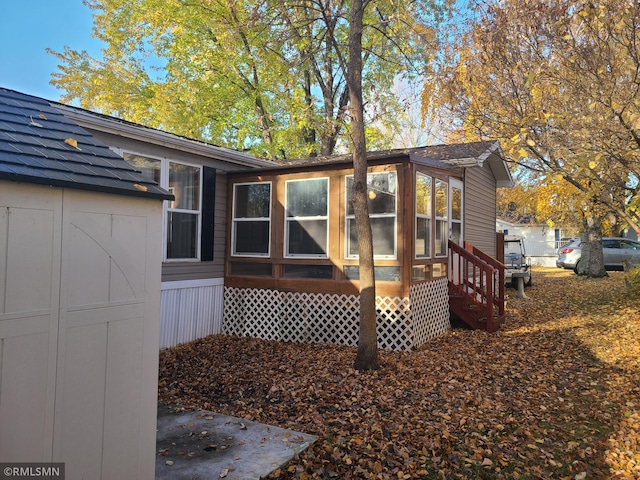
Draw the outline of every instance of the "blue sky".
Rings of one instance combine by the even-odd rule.
[[[92,57],[100,57],[101,42],[91,36],[92,26],[92,11],[79,0],[3,0],[0,9],[0,87],[7,88],[51,100],[59,100],[62,92],[50,85],[51,74],[57,70],[58,61],[56,57],[47,53],[44,49],[49,48],[57,52],[62,52],[65,45],[75,50],[87,50]]]

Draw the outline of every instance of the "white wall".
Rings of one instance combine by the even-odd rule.
[[[551,228],[545,225],[518,225],[500,220],[496,220],[496,230],[500,232],[507,230],[509,235],[515,235],[524,238],[524,243],[526,256],[531,259],[533,265],[554,267],[557,256],[557,250],[559,247],[555,240],[555,228]]]

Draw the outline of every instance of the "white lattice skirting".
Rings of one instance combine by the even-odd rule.
[[[357,346],[359,330],[359,296],[347,295],[289,292],[261,289],[224,287],[224,317],[223,332],[229,334],[292,342],[319,343],[330,343]],[[445,279],[413,285],[410,290],[410,298],[376,297],[378,315],[377,322],[378,344],[380,348],[394,350],[407,350],[420,347],[430,339],[445,332],[450,327],[449,318],[447,283]]]

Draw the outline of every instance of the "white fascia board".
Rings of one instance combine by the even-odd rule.
[[[54,104],[53,106],[63,112],[66,117],[85,127],[100,131],[166,147],[243,166],[257,168],[279,166],[277,162],[258,158],[251,155],[233,150],[178,136],[170,133],[123,121],[103,115],[99,115],[89,111],[67,106],[62,104]]]

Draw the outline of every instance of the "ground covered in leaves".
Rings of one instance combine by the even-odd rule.
[[[381,367],[377,372],[359,373],[352,368],[356,349],[330,345],[286,344],[247,338],[214,336],[161,352],[159,401],[191,409],[202,408],[317,435],[319,440],[284,468],[272,474],[272,478],[407,479],[503,478],[612,479],[640,478],[640,306],[627,297],[622,272],[611,272],[607,279],[587,279],[559,269],[534,269],[534,285],[527,290],[528,299],[516,299],[514,290],[509,290],[508,321],[497,334],[457,329],[428,343],[422,351],[404,353],[380,351]]]

